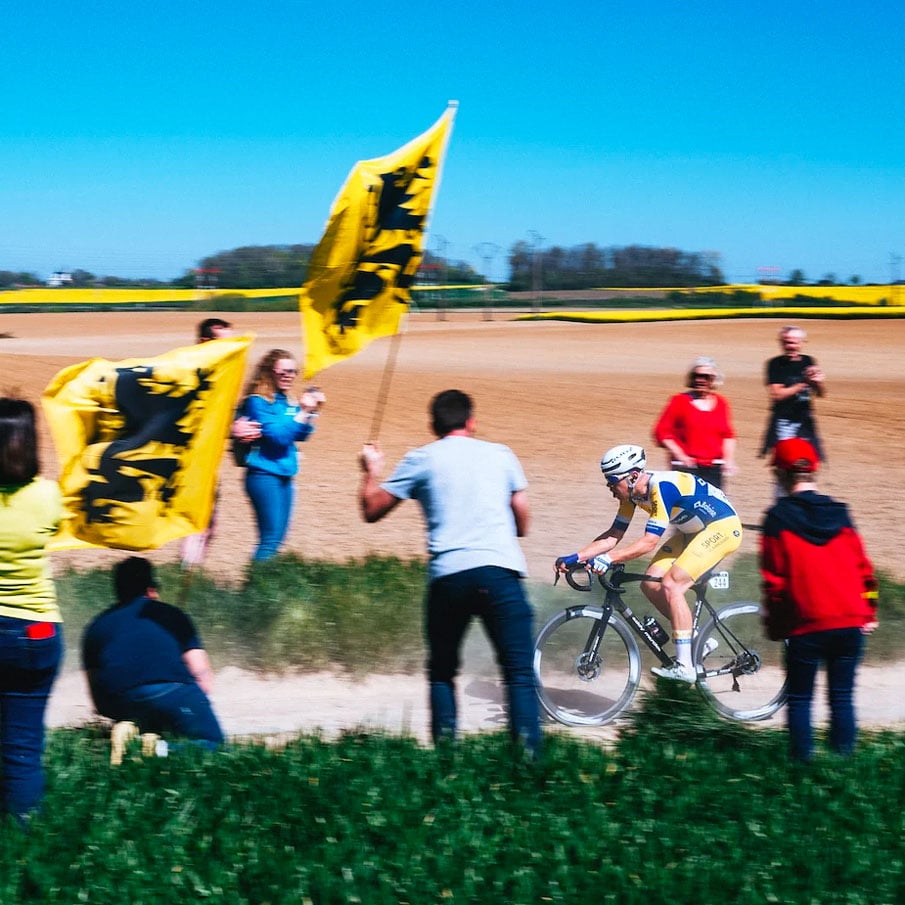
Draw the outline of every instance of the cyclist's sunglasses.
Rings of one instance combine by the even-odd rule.
[[[628,477],[630,473],[626,473],[621,475],[609,475],[605,476],[606,483],[611,486],[615,486]]]

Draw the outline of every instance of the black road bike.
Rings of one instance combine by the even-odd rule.
[[[627,573],[621,563],[597,578],[604,591],[602,603],[571,606],[553,616],[540,630],[534,647],[534,670],[538,695],[545,712],[556,721],[573,726],[594,726],[610,722],[631,704],[642,679],[642,660],[639,637],[662,665],[671,666],[675,660],[663,650],[670,637],[653,616],[639,618],[623,600],[627,583],[661,580],[651,575]],[[748,601],[734,602],[715,610],[706,597],[707,587],[729,588],[729,573],[710,571],[694,585],[692,656],[697,675],[697,686],[710,705],[724,718],[742,721],[757,721],[769,718],[786,703],[784,641],[772,642],[765,637],[758,603]],[[571,588],[588,594],[595,589],[594,575],[578,564],[564,575]]]

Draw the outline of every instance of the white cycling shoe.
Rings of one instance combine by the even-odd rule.
[[[684,682],[688,684],[695,684],[697,679],[695,670],[680,663],[675,663],[668,667],[652,667],[651,672],[655,675],[665,679]]]
[[[703,647],[703,650],[701,658],[702,660],[711,654],[718,648],[719,644],[718,640],[712,637],[707,639]]]

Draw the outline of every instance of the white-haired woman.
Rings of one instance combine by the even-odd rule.
[[[687,391],[672,396],[654,428],[653,436],[657,444],[668,451],[670,469],[693,473],[719,488],[723,487],[724,478],[735,473],[736,434],[733,427],[730,407],[726,399],[714,390],[722,384],[722,376],[713,357],[700,356],[692,363],[687,376]]]

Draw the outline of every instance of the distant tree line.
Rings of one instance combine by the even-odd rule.
[[[568,248],[556,246],[546,249],[538,249],[523,240],[514,244],[509,254],[510,274],[509,287],[513,292],[539,288],[550,290],[563,289],[585,289],[597,287],[687,287],[723,284],[724,278],[719,263],[719,254],[715,252],[686,252],[676,249],[641,246],[603,247],[588,243]]]
[[[24,287],[39,286],[43,285],[43,281],[32,273],[24,272],[16,272],[5,270],[0,270],[0,288]]]
[[[240,289],[300,287],[306,281],[311,258],[316,246],[312,244],[249,246],[221,252],[202,259],[197,266],[175,281],[174,285],[189,287],[201,285]],[[481,276],[466,262],[449,261],[425,251],[422,261],[422,277],[435,282],[481,283]]]
[[[68,272],[71,278],[65,285],[75,288],[104,287],[168,287],[191,288],[207,286],[242,289],[299,287],[305,282],[311,255],[315,247],[312,243],[292,245],[248,246],[220,252],[202,259],[197,266],[186,271],[179,277],[171,281],[163,281],[149,278],[130,279],[113,276],[98,276],[86,270],[78,268]],[[5,271],[0,270],[0,288],[43,286],[45,282],[32,273]]]
[[[811,284],[809,280],[801,269],[795,269],[790,272],[787,280],[783,281],[777,281],[779,285],[794,286],[803,286]],[[839,281],[835,273],[830,272],[826,274],[818,280],[814,281],[813,285],[820,286],[830,286],[839,285]],[[862,281],[860,275],[851,275],[848,280],[849,284],[855,286],[860,285]]]
[[[311,244],[246,246],[208,256],[200,261],[197,267],[187,271],[175,281],[174,285],[190,288],[196,286],[216,286],[239,289],[300,287],[305,281],[309,264],[315,245]]]
[[[73,288],[91,288],[144,287],[167,287],[175,283],[148,278],[132,279],[110,276],[100,277],[86,270],[77,268],[69,273],[71,280],[67,281],[67,286]],[[46,281],[31,272],[16,272],[0,270],[0,289],[41,287],[46,285]]]
[[[537,248],[525,241],[518,241],[511,247],[508,259],[510,270],[509,282],[501,284],[512,291],[574,289],[586,289],[606,286],[628,288],[689,287],[725,284],[718,252],[687,252],[672,248],[660,248],[636,245],[604,247],[589,243],[568,247]],[[100,287],[157,287],[249,289],[299,287],[306,281],[314,244],[246,246],[210,255],[172,281],[99,276],[83,269],[72,270],[67,285],[77,288]],[[486,278],[466,261],[449,259],[425,250],[418,276],[418,283],[475,284],[486,282]],[[0,289],[43,286],[45,281],[31,273],[0,270]],[[811,285],[801,269],[792,269],[786,280],[764,281],[789,286]],[[812,285],[836,285],[836,274],[829,273]],[[853,286],[862,280],[856,275],[848,279]]]
[[[440,284],[476,284],[484,282],[484,277],[465,261],[455,261],[447,259],[425,250],[422,260],[418,278],[419,283],[433,282]]]

